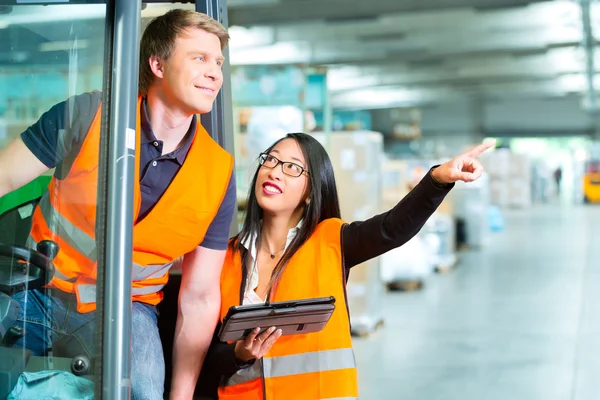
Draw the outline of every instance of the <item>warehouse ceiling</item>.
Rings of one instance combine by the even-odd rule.
[[[392,104],[425,103],[443,99],[465,97],[478,98],[552,97],[586,93],[588,81],[581,4],[572,1],[468,0],[229,0],[229,19],[232,35],[231,59],[234,64],[297,63],[326,65],[330,68],[329,84],[335,105],[348,107],[370,105],[374,107]],[[600,9],[597,4],[591,4],[592,29],[597,32],[600,28]],[[600,65],[600,51],[595,51],[595,66]]]
[[[589,96],[590,64],[600,69],[600,51],[590,51],[596,40],[586,42],[581,3],[576,1],[467,0],[227,0],[231,39],[230,58],[234,65],[265,64],[301,64],[326,66],[329,70],[329,85],[334,106],[351,108],[430,103],[460,98],[502,99],[509,98],[546,98],[574,95]],[[104,5],[70,6],[69,13],[61,13],[62,22],[39,6],[16,6],[12,13],[0,17],[0,66],[63,64],[76,41],[82,60],[99,64],[104,53],[97,50],[103,41]],[[591,32],[600,30],[600,6],[594,2],[591,6]],[[164,5],[151,4],[143,13],[146,19],[165,11]],[[593,64],[588,57],[595,53]]]

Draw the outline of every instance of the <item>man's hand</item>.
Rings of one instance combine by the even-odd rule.
[[[437,181],[441,183],[453,183],[459,181],[472,182],[478,179],[483,174],[483,168],[479,161],[476,158],[491,147],[495,146],[496,142],[492,140],[477,146],[470,150],[439,166],[432,171],[432,177]]]

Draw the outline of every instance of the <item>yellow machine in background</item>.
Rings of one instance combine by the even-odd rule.
[[[600,202],[600,160],[596,160],[594,161],[589,161],[586,163],[584,176],[583,177],[583,187],[584,203],[593,203]]]

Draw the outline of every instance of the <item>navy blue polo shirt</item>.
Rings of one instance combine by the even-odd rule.
[[[91,92],[75,96],[55,105],[41,116],[39,120],[21,134],[21,138],[30,151],[49,168],[56,168],[54,175],[57,179],[65,179],[81,147],[100,104],[102,96],[101,92]],[[148,118],[145,101],[142,101],[141,116],[140,178],[141,206],[138,221],[147,215],[162,196],[185,161],[193,140],[197,121],[194,118],[181,147],[170,153],[162,155],[163,142],[156,139]],[[235,187],[235,176],[232,172],[226,195],[217,214],[208,229],[201,246],[216,250],[226,250],[228,242],[230,225],[234,214],[236,200]]]

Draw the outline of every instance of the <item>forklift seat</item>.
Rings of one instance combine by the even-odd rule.
[[[38,198],[31,200],[7,210],[0,215],[0,243],[8,243],[25,247],[31,229],[33,213],[41,198],[40,196]]]

